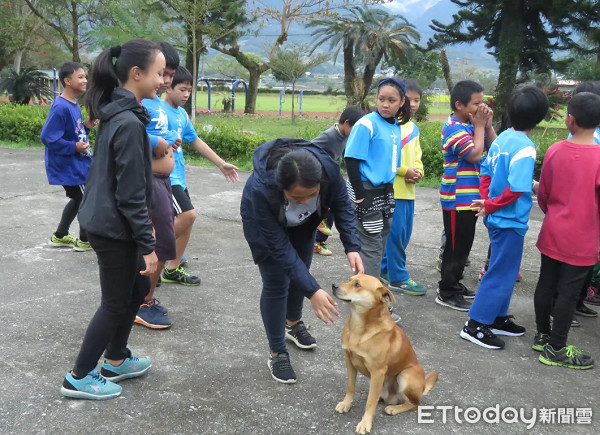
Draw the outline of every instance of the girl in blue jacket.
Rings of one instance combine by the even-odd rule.
[[[82,114],[76,99],[86,90],[87,81],[84,69],[78,62],[67,62],[59,69],[59,79],[64,89],[60,96],[54,101],[40,136],[45,146],[45,163],[48,180],[51,185],[62,185],[69,200],[63,211],[61,219],[56,231],[52,235],[50,241],[52,245],[60,247],[72,247],[77,251],[86,251],[91,249],[85,230],[80,226],[80,236],[76,239],[69,234],[69,228],[75,218],[83,196],[85,185],[91,162],[91,155],[89,148],[88,134],[94,123],[88,119],[83,123]]]
[[[356,221],[338,165],[324,150],[310,143],[297,139],[278,139],[262,145],[255,150],[253,158],[254,171],[246,183],[242,196],[241,211],[244,234],[261,275],[263,286],[260,302],[261,313],[270,347],[269,367],[273,378],[281,383],[296,383],[296,376],[291,366],[285,342],[286,338],[302,349],[316,348],[316,340],[310,335],[301,319],[304,298],[309,298],[316,316],[327,324],[334,321],[333,315],[339,315],[332,298],[317,282],[309,272],[312,257],[315,230],[330,208],[333,215],[353,273],[364,273],[359,253],[360,248],[356,227]]]

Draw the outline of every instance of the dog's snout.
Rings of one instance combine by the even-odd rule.
[[[334,283],[333,285],[332,283],[332,290],[334,291],[340,288],[339,287],[338,285]]]

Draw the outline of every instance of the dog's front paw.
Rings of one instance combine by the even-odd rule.
[[[353,402],[344,401],[342,401],[338,403],[335,409],[338,413],[346,413],[351,409],[352,403]]]
[[[386,406],[384,410],[387,415],[395,415],[401,412],[399,409],[399,406],[395,405],[389,405],[391,406]]]
[[[372,420],[368,420],[368,422],[364,417],[358,424],[356,428],[356,433],[363,435],[371,432],[372,424]]]

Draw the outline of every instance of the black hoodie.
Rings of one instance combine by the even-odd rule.
[[[155,240],[152,234],[152,226],[149,215],[152,185],[152,152],[145,126],[150,120],[149,114],[130,91],[117,87],[112,93],[110,102],[100,107],[100,122],[95,144],[94,155],[86,184],[85,192],[78,216],[80,224],[89,233],[112,239],[135,242],[141,254],[145,256],[154,250]]]

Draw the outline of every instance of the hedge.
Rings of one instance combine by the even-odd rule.
[[[39,136],[49,110],[49,106],[21,106],[9,104],[0,104],[0,140],[41,144]],[[199,123],[196,125],[199,136],[207,143],[222,157],[227,160],[244,161],[251,161],[253,151],[256,147],[272,138],[257,134],[246,134],[237,130],[234,126],[224,121],[218,124],[209,131],[205,131],[203,125]],[[443,172],[443,161],[440,146],[440,135],[443,123],[439,121],[418,123],[420,127],[421,145],[423,152],[423,161],[427,178],[431,180],[440,180]],[[539,177],[542,163],[546,151],[550,145],[566,138],[566,129],[549,129],[544,133],[544,128],[538,128],[532,132],[531,137],[538,147],[535,176]],[[300,138],[309,140],[317,136],[320,132],[318,127],[307,126],[299,134]],[[93,129],[89,137],[92,144],[95,138],[96,129]]]

